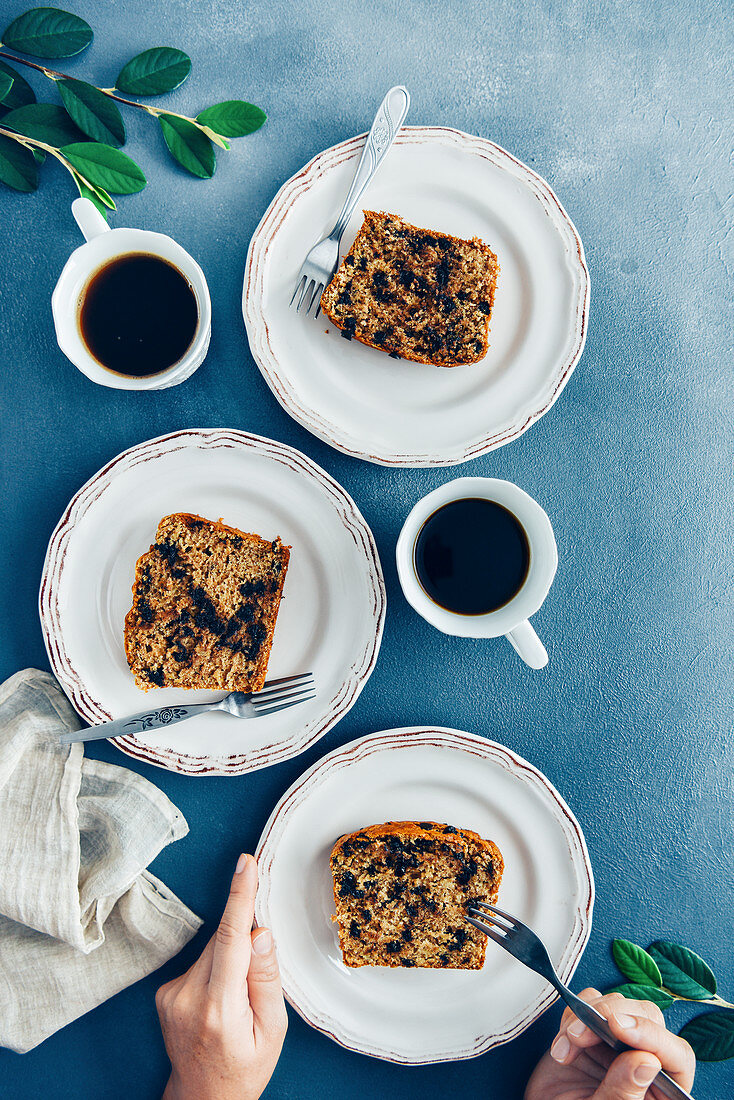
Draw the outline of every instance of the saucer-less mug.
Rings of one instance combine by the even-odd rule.
[[[130,390],[158,390],[177,385],[189,377],[201,364],[206,356],[211,334],[211,300],[203,271],[193,258],[172,238],[156,232],[131,228],[111,228],[90,200],[78,197],[72,204],[72,212],[86,242],[72,253],[62,272],[52,296],[52,308],[57,340],[61,349],[70,361],[92,381],[111,388]],[[106,368],[92,354],[81,337],[79,313],[85,290],[97,272],[111,260],[129,253],[143,253],[159,257],[171,264],[185,277],[193,292],[197,303],[198,319],[193,339],[182,357],[163,371],[145,376],[123,375]]]
[[[397,542],[396,555],[399,579],[406,598],[413,608],[433,626],[447,634],[463,637],[489,638],[504,635],[525,663],[537,670],[548,663],[548,653],[528,620],[542,606],[555,575],[558,560],[556,542],[548,516],[538,503],[520,488],[509,481],[477,477],[467,477],[453,480],[420,500],[408,515]],[[525,532],[529,549],[529,565],[524,581],[509,601],[495,610],[481,614],[461,614],[445,609],[430,598],[420,582],[416,568],[415,553],[417,539],[426,521],[441,507],[453,501],[478,498],[486,499],[502,506],[512,514]]]

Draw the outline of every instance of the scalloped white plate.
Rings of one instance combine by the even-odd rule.
[[[80,714],[91,724],[157,707],[219,698],[222,693],[165,689],[144,692],[136,687],[126,661],[123,642],[124,618],[130,606],[136,560],[152,543],[160,517],[178,511],[196,513],[272,539],[279,535],[293,547],[268,668],[268,678],[314,671],[317,694],[314,700],[267,717],[242,721],[221,713],[206,714],[163,729],[115,739],[114,744],[133,757],[185,774],[239,774],[285,760],[312,745],[352,707],[375,665],[386,611],[384,584],[374,540],[367,524],[344,489],[305,455],[280,443],[236,430],[192,429],[172,433],[133,447],[108,463],[75,495],[50,539],[39,596],[41,624],[52,669]]]
[[[581,827],[555,788],[537,769],[505,747],[475,735],[445,728],[415,727],[375,733],[337,749],[307,770],[283,796],[267,823],[258,847],[260,883],[256,908],[257,923],[271,928],[277,943],[284,990],[290,1003],[308,1023],[351,1050],[396,1062],[418,1064],[470,1058],[506,1042],[523,1032],[558,997],[548,985],[490,941],[482,971],[345,968],[331,916],[334,910],[329,854],[339,835],[388,820],[435,820],[469,828],[497,842],[505,861],[499,904],[536,930],[545,943],[563,981],[571,978],[590,934],[594,892],[592,871]]]
[[[491,322],[489,352],[481,364],[447,369],[395,360],[356,341],[346,342],[322,314],[317,320],[297,314],[289,305],[301,264],[308,250],[333,225],[355,171],[365,135],[352,138],[319,154],[279,190],[257,229],[249,246],[243,290],[243,314],[253,356],[277,400],[295,420],[340,451],[378,464],[414,467],[454,465],[479,456],[516,438],[549,409],[562,390],[583,350],[588,310],[589,278],[580,237],[551,188],[536,173],[489,140],[441,127],[404,127],[346,229],[341,254],[349,247],[362,222],[362,209],[382,209],[404,216],[409,222],[461,237],[479,236],[498,254],[501,270]]]

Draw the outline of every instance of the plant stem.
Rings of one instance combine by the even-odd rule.
[[[671,996],[674,1000],[697,1004],[705,1004],[734,1009],[734,1005],[715,994],[712,998],[706,999],[688,998],[673,993],[664,986],[661,990]]]
[[[63,155],[58,147],[53,146],[37,139],[33,139],[6,129],[0,125],[0,135],[10,138],[30,150],[34,147],[42,149],[47,153],[53,156],[69,171],[72,176],[76,175],[93,191],[94,187],[87,179],[77,172]]]
[[[221,136],[216,134],[209,128],[200,123],[194,118],[164,108],[160,108],[120,96],[114,88],[97,88],[102,94],[122,104],[140,109],[154,117],[165,114],[180,118],[193,124],[214,142],[222,148],[228,149],[230,147]],[[63,73],[40,65],[0,49],[0,58],[5,58],[12,62],[27,66],[41,73],[54,82],[61,80],[74,79]]]

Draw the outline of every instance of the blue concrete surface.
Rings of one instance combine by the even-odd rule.
[[[375,729],[425,722],[465,728],[501,740],[545,771],[567,799],[585,829],[598,885],[594,930],[575,982],[605,987],[617,979],[608,951],[611,937],[679,939],[702,952],[718,972],[723,993],[734,999],[732,941],[731,538],[731,73],[731,6],[708,1],[454,1],[450,4],[305,0],[284,4],[234,0],[109,4],[68,0],[95,27],[96,41],[68,70],[110,85],[125,59],[152,44],[179,45],[195,59],[192,77],[169,101],[174,109],[196,111],[211,102],[237,96],[263,105],[270,117],[265,129],[220,156],[215,179],[198,182],[169,162],[153,121],[128,111],[129,149],[151,181],[142,194],[121,200],[114,221],[169,232],[200,261],[211,285],[214,311],[213,344],[203,368],[182,387],[155,394],[122,393],[94,386],[65,361],[54,342],[49,297],[58,273],[79,237],[68,210],[74,190],[59,166],[47,163],[35,197],[0,190],[3,535],[0,541],[0,677],[29,665],[47,667],[35,604],[47,539],[72,493],[112,455],[145,439],[184,426],[232,426],[275,437],[303,450],[347,486],[375,531],[389,591],[383,648],[373,676],[353,711],[311,752],[269,770],[233,780],[186,778],[136,764],[107,745],[93,745],[90,755],[136,768],[163,788],[188,817],[191,834],[158,857],[153,868],[208,924],[181,957],[22,1057],[0,1051],[0,1095],[14,1098],[155,1098],[168,1072],[152,999],[157,985],[192,962],[220,914],[235,856],[254,845],[273,804],[303,768],[337,745]],[[292,422],[274,401],[249,355],[240,313],[241,278],[248,240],[277,187],[316,152],[365,128],[386,87],[405,82],[414,97],[409,122],[449,125],[491,137],[551,181],[581,233],[591,270],[592,298],[587,349],[565,392],[545,419],[512,445],[457,470],[390,471],[341,456]],[[523,668],[505,643],[447,639],[419,620],[399,594],[393,548],[404,514],[421,495],[460,472],[510,478],[537,497],[554,521],[560,552],[559,576],[537,620],[552,662],[540,675]],[[344,1051],[292,1016],[285,1051],[267,1095],[280,1100],[366,1096],[415,1100],[453,1094],[515,1099],[559,1019],[556,1008],[514,1043],[473,1061],[430,1068],[396,1067]],[[734,1063],[701,1067],[694,1092],[698,1100],[719,1100],[734,1091]],[[23,9],[22,0],[0,0],[0,26]],[[676,1005],[668,1016],[675,1029],[692,1013]]]

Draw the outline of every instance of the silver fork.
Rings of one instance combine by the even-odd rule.
[[[267,681],[261,691],[256,693],[232,692],[219,701],[208,703],[197,703],[166,707],[103,723],[97,726],[60,734],[59,741],[63,744],[117,737],[162,728],[210,711],[223,711],[239,718],[253,718],[266,716],[314,698],[316,693],[313,673],[299,675]]]
[[[468,910],[469,915],[465,919],[529,968],[544,978],[553,986],[576,1016],[599,1037],[617,1052],[633,1049],[616,1038],[609,1027],[606,1019],[591,1006],[572,993],[559,978],[543,943],[535,933],[516,918],[489,903],[477,901]],[[690,1095],[662,1070],[652,1083],[661,1094],[674,1100],[694,1100]]]
[[[346,226],[360,197],[372,179],[403,124],[410,104],[410,95],[404,86],[395,86],[387,93],[378,110],[364,146],[356,172],[341,212],[332,231],[309,250],[300,271],[291,301],[291,306],[300,292],[296,309],[300,311],[302,304],[306,304],[305,316],[309,313],[313,305],[317,305],[314,317],[319,317],[321,296],[336,271],[339,260],[339,245]]]

